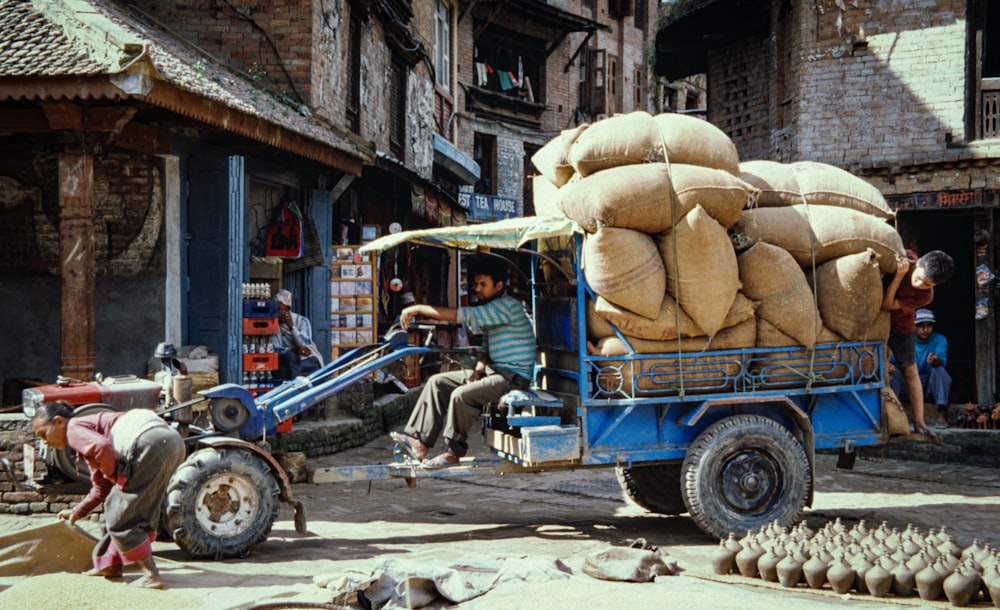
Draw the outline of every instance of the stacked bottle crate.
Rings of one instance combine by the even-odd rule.
[[[243,284],[243,312],[242,331],[243,335],[242,376],[242,383],[255,397],[270,390],[279,383],[275,376],[278,368],[278,355],[274,352],[273,339],[278,333],[278,313],[277,302],[271,298],[268,284]]]

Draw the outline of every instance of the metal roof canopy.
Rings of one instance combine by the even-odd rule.
[[[655,73],[672,81],[707,71],[706,52],[749,38],[768,37],[770,32],[770,12],[771,2],[767,0],[692,0],[688,2],[680,0],[670,17],[658,31],[656,37]]]
[[[478,6],[481,10],[476,11],[475,16],[484,20],[474,33],[477,38],[484,28],[494,21],[497,16],[501,14],[510,19],[527,19],[559,33],[548,45],[545,52],[546,58],[572,32],[587,32],[592,33],[598,30],[610,31],[611,27],[550,5],[542,0],[472,0],[464,9],[459,17],[459,22]]]

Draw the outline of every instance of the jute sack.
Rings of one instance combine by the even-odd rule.
[[[881,391],[882,403],[884,420],[883,427],[890,436],[905,436],[910,434],[910,423],[906,412],[899,399],[889,385],[885,385]]]
[[[658,313],[665,294],[666,276],[662,260],[652,237],[634,230],[606,227],[585,236],[583,247],[583,262],[588,282],[595,293],[618,305],[648,318],[654,318]]]
[[[737,149],[732,140],[719,128],[706,120],[687,115],[672,113],[662,113],[654,117],[661,137],[667,151],[666,160],[672,164],[692,164],[722,170],[736,177],[740,176],[739,159]]]
[[[885,310],[881,310],[877,315],[870,327],[856,340],[863,341],[879,341],[885,343],[889,340],[891,326],[891,316],[889,312]]]
[[[571,145],[568,153],[569,161],[580,174],[585,177],[604,169],[625,165],[661,161],[663,158],[655,121],[651,115],[641,110],[627,114],[615,115],[592,124]]]
[[[714,338],[700,337],[668,341],[651,341],[634,338],[627,339],[637,354],[673,354],[664,358],[649,357],[636,360],[602,362],[596,382],[601,390],[611,395],[625,393],[631,395],[637,390],[645,395],[675,394],[682,389],[687,392],[728,391],[732,390],[734,377],[741,373],[740,355],[716,355],[714,351],[752,348],[755,342],[756,328],[755,320],[751,318],[741,323],[720,331]],[[601,338],[594,349],[595,355],[613,356],[627,354],[628,350],[617,336]]]
[[[732,230],[755,241],[764,241],[786,250],[804,268],[824,263],[840,256],[860,253],[871,247],[880,257],[879,264],[881,273],[895,273],[896,257],[905,255],[901,237],[894,228],[881,219],[852,209],[819,205],[814,206],[796,205],[787,207],[761,208],[744,211],[740,219],[733,225]]]
[[[819,311],[824,325],[849,341],[862,341],[882,307],[883,289],[878,263],[879,255],[870,248],[861,253],[842,256],[818,266],[811,283],[815,288]],[[812,275],[807,273],[807,279]]]
[[[604,322],[614,324],[624,335],[651,340],[669,340],[678,336],[687,337],[705,336],[706,334],[683,310],[677,307],[676,300],[668,294],[663,300],[659,315],[653,320],[635,314],[611,303],[599,296],[594,304],[595,314]],[[753,317],[757,304],[738,292],[731,307],[722,324],[722,328],[728,328]],[[607,332],[596,336],[606,336],[613,333]],[[610,327],[601,325],[601,329]]]
[[[676,298],[679,305],[709,337],[713,336],[722,326],[740,288],[739,270],[735,253],[726,230],[699,205],[683,217],[672,231],[657,236],[656,240],[665,268],[667,293]],[[660,308],[648,317],[655,318]]]
[[[790,352],[757,353],[747,363],[747,370],[758,380],[756,385],[761,388],[776,387],[802,387],[811,381],[814,385],[836,383],[844,379],[849,371],[843,359],[844,356],[836,345],[844,342],[844,338],[829,329],[822,328],[817,337],[815,349]],[[800,345],[795,339],[782,332],[767,320],[757,318],[757,347],[794,347]]]
[[[535,210],[535,215],[540,217],[553,216],[564,216],[559,204],[560,194],[560,189],[546,178],[543,176],[532,176],[532,194]]]
[[[756,313],[758,318],[766,320],[791,337],[800,345],[812,348],[822,327],[822,323],[814,301],[813,293],[804,273],[789,253],[781,248],[765,242],[759,242],[738,256],[739,272],[744,294],[749,298],[759,302]]]
[[[569,150],[574,141],[588,128],[589,124],[585,123],[573,129],[564,130],[532,155],[531,161],[546,179],[557,187],[563,186],[572,176],[575,170],[569,160],[568,155]]]
[[[894,218],[894,213],[879,190],[867,181],[840,168],[825,163],[806,161],[785,164],[768,160],[750,160],[740,164],[740,176],[743,180],[760,189],[761,194],[757,204],[761,207],[776,207],[803,204],[837,206],[852,209],[884,219]]]
[[[745,207],[750,207],[757,194],[757,190],[729,173],[711,168],[684,164],[647,163],[609,168],[559,189],[559,206],[563,214],[577,221],[587,232],[593,232],[602,226],[633,229],[652,234],[667,231],[698,203],[724,227],[729,227],[738,219]]]

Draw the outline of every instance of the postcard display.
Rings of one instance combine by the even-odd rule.
[[[359,245],[344,246],[334,246],[331,279],[331,346],[333,359],[353,347],[374,343],[377,339],[376,290],[376,270],[377,258],[374,253],[359,253]]]

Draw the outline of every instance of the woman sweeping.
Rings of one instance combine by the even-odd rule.
[[[153,558],[151,542],[155,540],[163,496],[170,478],[185,456],[184,442],[179,434],[151,410],[139,409],[75,416],[67,402],[57,401],[39,405],[32,421],[35,434],[51,448],[60,449],[70,445],[87,463],[91,471],[92,486],[86,497],[73,508],[61,511],[58,516],[73,523],[104,502],[104,535],[93,551],[94,568],[87,574],[108,577],[122,577],[123,565],[135,563],[142,569],[143,577],[132,584],[148,589],[163,589],[163,582]]]

